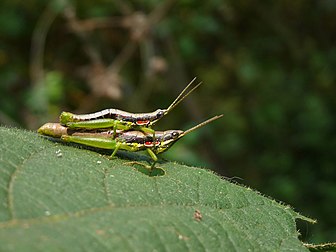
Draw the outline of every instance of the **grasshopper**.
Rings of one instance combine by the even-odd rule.
[[[116,130],[139,130],[148,133],[155,134],[155,130],[150,127],[154,124],[167,114],[183,100],[201,84],[200,82],[188,92],[184,96],[184,94],[195,80],[196,76],[182,91],[178,96],[171,104],[167,109],[157,109],[156,111],[148,113],[132,113],[124,111],[117,109],[107,109],[94,113],[78,115],[68,112],[62,112],[60,116],[60,123],[72,129],[105,129],[112,128],[114,131],[114,135],[116,135]]]
[[[218,115],[198,124],[195,126],[185,131],[181,130],[177,130],[155,131],[155,138],[152,134],[139,131],[117,131],[116,134],[111,130],[101,130],[91,131],[87,130],[81,131],[76,130],[74,131],[57,123],[47,123],[38,129],[38,133],[60,139],[65,142],[77,143],[80,144],[93,147],[113,150],[110,158],[114,157],[118,150],[124,150],[134,152],[146,150],[153,161],[153,163],[150,167],[151,171],[154,168],[155,164],[158,160],[157,155],[167,150],[180,139],[191,132],[215,120],[219,119],[223,115]]]

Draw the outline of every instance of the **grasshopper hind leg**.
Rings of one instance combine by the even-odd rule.
[[[154,162],[150,165],[137,161],[130,161],[123,164],[130,165],[135,169],[140,172],[148,176],[153,177],[157,176],[161,176],[165,175],[165,171],[163,168],[156,166],[156,162]]]
[[[151,177],[152,176],[161,176],[165,175],[165,173],[164,169],[160,168],[161,167],[156,166],[158,159],[156,155],[152,150],[148,148],[147,151],[153,161],[150,166],[141,162],[137,161],[126,162],[126,164],[131,165],[137,165],[141,166],[141,168],[135,167],[138,171],[143,173]]]

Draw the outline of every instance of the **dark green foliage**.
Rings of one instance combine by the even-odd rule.
[[[304,240],[315,243],[334,241],[336,236],[335,206],[336,202],[336,153],[336,124],[335,120],[336,66],[335,28],[336,6],[334,1],[265,1],[258,3],[254,1],[212,0],[199,2],[186,0],[175,2],[163,12],[161,21],[153,24],[143,37],[138,38],[134,51],[115,77],[108,79],[108,83],[117,88],[112,93],[120,92],[120,97],[104,96],[109,91],[99,82],[94,82],[94,76],[107,76],[104,71],[122,52],[125,44],[133,40],[131,30],[115,24],[85,30],[84,35],[71,30],[65,11],[71,4],[79,20],[124,17],[137,11],[147,14],[166,1],[123,1],[128,8],[124,8],[113,1],[81,1],[73,2],[57,1],[29,0],[19,4],[15,1],[0,1],[0,123],[34,129],[46,122],[56,122],[61,111],[66,110],[81,113],[93,112],[104,108],[113,107],[135,112],[147,112],[166,107],[183,87],[195,76],[205,84],[157,125],[156,129],[186,128],[212,115],[225,113],[223,119],[186,138],[164,155],[168,160],[179,160],[191,165],[210,167],[221,175],[242,178],[237,181],[293,206],[299,211],[318,220],[318,224],[311,227],[299,226]],[[37,32],[46,38],[40,58],[32,53],[31,47],[38,44],[32,40],[34,29],[47,22],[42,16],[54,18],[45,34]],[[41,59],[44,77],[38,81],[29,74],[33,59]],[[96,61],[88,52],[91,46],[101,58]],[[94,87],[103,91],[103,95],[98,93]],[[133,23],[132,27],[138,27],[139,23]]]

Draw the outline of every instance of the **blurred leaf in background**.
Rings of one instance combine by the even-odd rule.
[[[332,1],[286,1],[260,2],[211,0],[204,2],[167,0],[163,1],[56,1],[30,0],[23,3],[3,0],[0,4],[0,123],[34,130],[46,121],[58,121],[59,113],[64,110],[80,113],[94,112],[106,108],[118,108],[133,112],[147,112],[166,107],[195,75],[204,84],[157,125],[156,129],[185,129],[213,115],[224,113],[224,117],[219,121],[187,137],[168,152],[165,158],[193,165],[207,165],[223,176],[240,177],[239,181],[277,199],[296,207],[296,210],[318,220],[318,224],[308,230],[305,226],[300,227],[304,240],[317,243],[331,241],[336,237],[336,219],[334,214],[336,202],[336,154],[335,100],[336,60],[336,4]]]

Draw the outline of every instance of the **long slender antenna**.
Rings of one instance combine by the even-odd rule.
[[[180,136],[180,137],[184,136],[197,129],[204,126],[209,123],[222,117],[224,115],[222,114],[220,115],[218,115],[211,118],[191,128],[183,132]]]
[[[187,93],[184,96],[184,94],[186,91],[196,79],[196,76],[195,78],[191,80],[191,81],[182,91],[178,96],[171,104],[166,110],[166,114],[170,111],[176,106],[192,92],[203,83],[201,82],[194,87]]]

